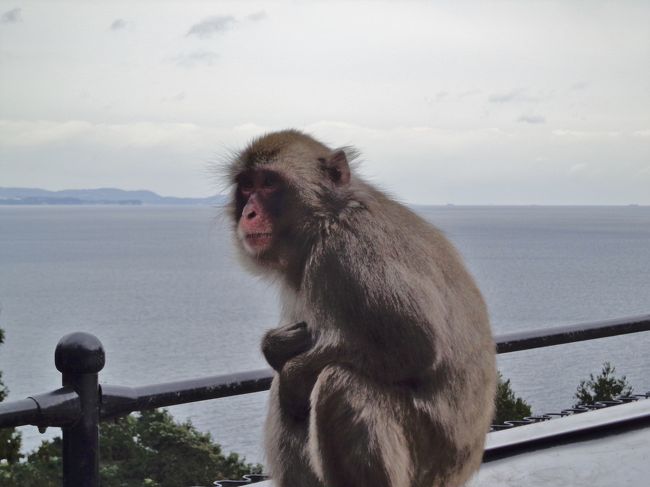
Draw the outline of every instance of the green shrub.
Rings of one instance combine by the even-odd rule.
[[[492,424],[501,424],[505,421],[510,420],[520,420],[532,414],[530,405],[520,397],[516,397],[510,385],[510,379],[505,380],[500,372],[498,374],[495,415]]]
[[[248,473],[261,473],[262,466],[247,464],[235,453],[223,454],[220,445],[213,442],[209,433],[200,433],[190,422],[176,423],[166,410],[153,410],[123,418],[114,423],[103,423],[101,429],[100,457],[101,461],[100,469],[103,487],[139,487],[143,485],[165,487],[173,487],[184,485],[209,484],[218,479],[232,478],[237,479]]]
[[[176,423],[167,410],[153,410],[131,415],[112,422],[102,422],[100,428],[100,474],[102,487],[176,487],[184,485],[209,485],[216,480],[230,478],[238,479],[246,473],[262,473],[261,465],[248,464],[235,453],[223,454],[220,445],[213,442],[209,433],[200,433],[190,422]],[[0,484],[4,487],[60,487],[62,467],[61,438],[50,441],[44,441],[37,450],[28,455],[27,461],[7,466],[5,476]]]
[[[12,465],[18,462],[21,457],[20,451],[21,445],[21,434],[13,428],[0,429],[0,480],[2,480],[8,465]],[[0,370],[0,403],[7,397],[9,391],[5,386],[2,380],[2,373]],[[4,343],[4,331],[0,328],[0,344]],[[1,481],[0,485],[5,485]]]
[[[615,368],[610,362],[605,362],[599,375],[595,377],[591,373],[588,380],[582,380],[578,386],[575,395],[577,401],[574,405],[591,405],[598,401],[611,400],[619,396],[630,396],[632,393],[632,387],[627,383],[626,375],[618,379],[615,375]]]
[[[235,453],[223,454],[220,445],[213,441],[209,433],[200,433],[190,422],[176,423],[166,410],[155,410],[127,416],[116,421],[100,423],[100,474],[102,487],[174,487],[194,485],[211,485],[216,479],[238,479],[246,473],[262,473],[261,465],[248,464]],[[60,487],[62,480],[62,440],[57,437],[50,441],[45,441],[23,461],[20,453],[21,435],[13,429],[0,429],[0,487]],[[6,397],[7,391],[2,382],[0,372],[0,402]],[[0,344],[5,336],[0,329]]]

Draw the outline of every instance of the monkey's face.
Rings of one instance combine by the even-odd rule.
[[[255,272],[270,269],[278,270],[288,276],[298,276],[301,264],[309,253],[311,244],[319,238],[324,220],[334,217],[344,203],[343,194],[350,180],[350,171],[344,150],[331,150],[301,133],[294,131],[284,131],[259,138],[233,160],[229,169],[229,176],[235,188],[230,208],[238,244],[245,256],[244,263],[254,263],[250,269]]]
[[[249,255],[260,258],[270,258],[282,231],[281,219],[282,209],[287,189],[281,177],[274,170],[252,169],[238,175],[236,181],[237,185],[236,192],[237,236],[239,241],[244,249]]]

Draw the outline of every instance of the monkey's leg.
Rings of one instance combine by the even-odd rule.
[[[297,420],[292,417],[282,410],[279,399],[278,388],[278,379],[277,375],[271,386],[269,401],[269,407],[265,430],[266,472],[270,473],[274,487],[323,487],[322,483],[317,478],[310,464],[308,448],[308,418]]]
[[[373,383],[358,373],[345,367],[329,365],[323,370],[317,380],[311,396],[311,405],[309,439],[310,457],[312,465],[327,487],[371,486],[376,487],[410,487],[413,474],[409,446],[399,419],[400,400],[389,387]]]

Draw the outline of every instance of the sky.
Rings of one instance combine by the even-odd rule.
[[[404,202],[428,204],[650,204],[650,2],[644,1],[345,1],[173,1],[155,0],[105,1],[40,1],[0,0],[0,186],[58,189],[109,187],[152,190],[164,195],[202,197],[217,193],[222,186],[214,177],[214,163],[262,133],[285,128],[303,129],[332,147],[352,145],[362,151],[360,173]]]

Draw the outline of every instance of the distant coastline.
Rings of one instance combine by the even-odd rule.
[[[154,192],[146,190],[124,190],[116,188],[73,189],[53,191],[36,188],[0,187],[0,206],[94,206],[107,205],[130,206],[170,205],[175,206],[222,206],[226,204],[229,196],[218,194],[213,196],[201,198],[193,198],[162,196]],[[605,204],[463,204],[450,203],[442,204],[423,204],[406,202],[411,208],[444,207],[461,210],[468,208],[525,208],[538,207],[542,208],[553,207],[646,207],[649,205],[635,203]]]
[[[185,198],[162,196],[151,191],[143,190],[130,191],[113,188],[51,191],[38,188],[16,188],[0,187],[0,205],[8,206],[31,205],[116,205],[129,206],[154,205],[214,206],[223,204],[226,197],[222,195],[216,195],[204,198]]]

